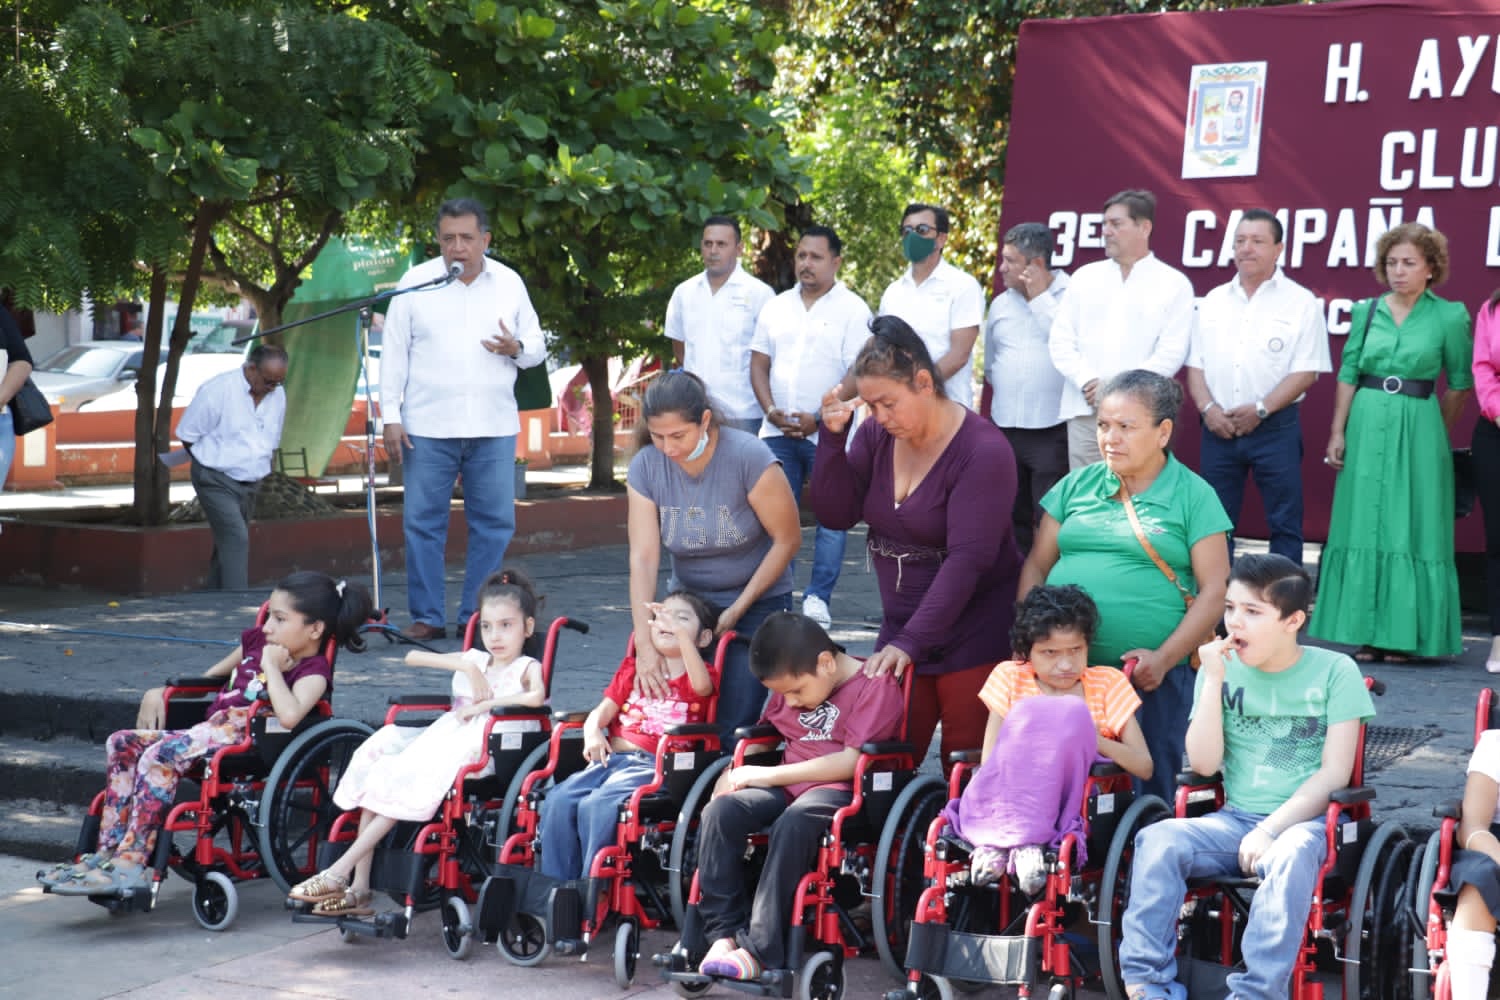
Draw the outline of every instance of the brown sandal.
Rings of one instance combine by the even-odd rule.
[[[302,902],[319,903],[325,900],[341,898],[351,890],[348,880],[325,870],[315,875],[292,888],[288,895],[290,899]]]
[[[373,914],[373,893],[369,890],[357,892],[351,888],[346,890],[338,896],[323,899],[311,911],[314,916],[325,917],[364,916]]]

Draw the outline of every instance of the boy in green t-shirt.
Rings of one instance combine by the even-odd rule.
[[[1332,793],[1350,783],[1362,722],[1374,717],[1373,705],[1355,663],[1347,655],[1298,644],[1313,590],[1307,572],[1281,555],[1243,555],[1234,562],[1226,599],[1227,638],[1203,645],[1186,748],[1190,767],[1200,774],[1223,773],[1226,805],[1216,813],[1191,819],[1171,819],[1146,827],[1136,836],[1129,903],[1122,922],[1121,971],[1129,1000],[1185,1000],[1186,990],[1176,982],[1175,929],[1188,879],[1241,874],[1260,877],[1242,940],[1245,971],[1229,975],[1227,985],[1235,998],[1285,998],[1302,939],[1319,870],[1326,856],[1325,813]]]

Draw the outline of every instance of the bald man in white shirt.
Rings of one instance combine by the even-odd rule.
[[[462,474],[468,542],[457,624],[460,629],[476,609],[477,592],[485,577],[500,568],[514,530],[515,445],[520,426],[514,391],[518,371],[545,361],[544,337],[524,283],[515,271],[486,256],[491,238],[483,206],[470,199],[454,199],[441,206],[436,227],[441,256],[410,269],[398,284],[405,289],[439,281],[438,285],[393,299],[383,334],[381,398],[387,459],[404,465],[403,520],[411,625],[404,634],[419,641],[446,637],[445,553],[452,494],[456,480]],[[456,269],[457,278],[441,282]]]

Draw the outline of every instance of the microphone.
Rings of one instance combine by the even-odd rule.
[[[450,261],[447,266],[447,273],[445,278],[445,282],[451,282],[457,279],[463,274],[465,267],[463,263],[458,261]]]

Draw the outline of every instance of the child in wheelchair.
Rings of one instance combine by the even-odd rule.
[[[1034,896],[1047,881],[1046,848],[1056,848],[1070,832],[1084,842],[1082,799],[1091,766],[1102,757],[1142,780],[1151,776],[1152,761],[1135,713],[1141,702],[1126,675],[1118,669],[1088,665],[1088,649],[1098,627],[1098,607],[1080,587],[1070,586],[1037,586],[1019,603],[1011,637],[1016,659],[997,664],[979,695],[989,712],[981,764],[960,798],[952,801],[944,811],[953,833],[974,846],[970,864],[971,883],[982,886],[1011,873],[1019,890]]]
[[[314,572],[298,572],[280,581],[270,596],[264,625],[245,629],[236,648],[207,671],[205,676],[229,678],[202,723],[181,731],[161,730],[164,710],[159,688],[143,698],[140,718],[149,724],[141,729],[116,731],[107,740],[107,778],[97,848],[76,863],[64,862],[38,874],[38,880],[58,895],[106,896],[147,888],[152,877],[149,867],[163,819],[173,802],[179,780],[193,765],[221,748],[245,742],[257,701],[266,700],[282,726],[293,729],[330,690],[331,666],[321,651],[330,635],[351,652],[364,649],[358,628],[369,618],[373,605],[366,588]]]
[[[1176,926],[1188,879],[1240,875],[1259,878],[1241,944],[1245,970],[1231,974],[1226,983],[1234,997],[1285,997],[1304,934],[1319,873],[1327,852],[1326,811],[1333,793],[1349,784],[1356,759],[1362,723],[1375,715],[1372,701],[1354,662],[1342,653],[1299,645],[1298,635],[1307,618],[1312,589],[1307,572],[1283,556],[1242,554],[1233,565],[1226,600],[1227,637],[1203,645],[1186,748],[1190,769],[1206,776],[1222,771],[1226,805],[1209,815],[1165,820],[1145,827],[1136,837],[1119,954],[1120,973],[1130,1000],[1184,999],[1187,993],[1176,978]]]
[[[361,810],[358,836],[345,853],[328,868],[292,888],[289,899],[314,904],[312,914],[326,917],[359,916],[372,914],[371,859],[375,849],[398,821],[428,821],[451,789],[459,770],[478,761],[484,751],[485,720],[494,706],[506,705],[540,706],[546,699],[539,662],[525,651],[534,632],[539,600],[530,581],[515,569],[505,569],[490,576],[479,590],[480,632],[486,649],[456,654],[409,653],[407,663],[452,671],[452,708],[423,729],[387,725],[375,733],[355,753],[334,794],[334,803],[344,811]]]
[[[788,919],[799,882],[809,873],[836,810],[853,800],[852,779],[863,743],[892,739],[899,733],[904,707],[901,685],[891,674],[872,678],[815,623],[800,614],[781,612],[771,615],[756,632],[750,648],[750,670],[771,693],[760,723],[774,727],[784,739],[783,763],[773,766],[747,765],[726,770],[701,818],[699,838],[699,910],[709,948],[700,966],[701,974],[755,981],[766,968],[785,968]],[[769,828],[769,842],[762,872],[750,901],[743,862],[748,837]]]
[[[1490,729],[1482,733],[1470,758],[1456,842],[1463,848],[1455,854],[1445,897],[1456,897],[1454,915],[1446,937],[1446,956],[1452,1000],[1482,1000],[1487,996],[1495,952],[1496,915],[1500,913],[1500,842],[1493,832],[1500,819],[1500,730]]]
[[[600,702],[584,722],[582,753],[589,764],[547,792],[540,809],[541,873],[551,879],[568,880],[586,877],[593,857],[616,837],[619,809],[634,791],[654,778],[656,748],[668,725],[705,722],[719,683],[718,673],[705,660],[704,653],[713,644],[713,626],[718,614],[698,595],[679,589],[651,606],[651,645],[661,657],[670,692],[665,698],[648,697],[636,688],[634,656],[627,657],[617,669]]]

